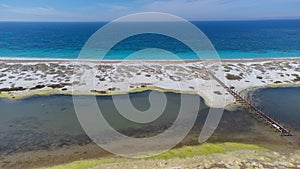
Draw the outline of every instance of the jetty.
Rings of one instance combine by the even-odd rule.
[[[244,105],[246,109],[254,114],[259,118],[266,122],[270,127],[276,129],[274,130],[281,133],[281,136],[292,136],[292,135],[289,129],[288,129],[282,125],[274,119],[269,116],[264,112],[252,104],[246,99],[239,94],[235,89],[235,87],[231,86],[230,87],[228,86],[218,78],[212,72],[208,71],[208,74],[214,79],[223,87],[227,90],[226,91],[230,93],[236,100],[238,102]]]

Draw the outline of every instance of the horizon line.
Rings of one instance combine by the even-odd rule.
[[[252,19],[222,19],[202,20],[188,20],[186,21],[195,22],[214,22],[231,21],[276,21],[293,20],[300,20],[300,16],[299,18],[270,18]],[[100,21],[94,20],[96,21],[90,20],[85,21],[81,20],[76,21],[68,20],[63,21],[61,20],[55,20],[51,21],[43,20],[7,20],[0,20],[0,22],[42,22],[47,22],[51,23],[51,22],[55,23],[61,22],[61,23],[65,22],[74,23],[82,23],[87,22],[85,23],[100,22],[111,22],[115,20],[98,20]],[[153,21],[156,22],[172,22],[174,21],[169,21],[165,20],[167,21]],[[142,21],[135,21],[138,22],[144,22]],[[152,21],[148,21],[146,22],[150,22]]]

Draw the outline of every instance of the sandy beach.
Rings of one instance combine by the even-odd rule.
[[[136,92],[148,90],[156,90],[197,94],[204,98],[207,105],[213,107],[224,107],[235,102],[234,98],[227,93],[216,81],[212,80],[207,71],[211,71],[229,86],[233,86],[238,91],[242,91],[251,88],[299,85],[300,81],[299,73],[300,71],[300,58],[287,58],[285,59],[262,59],[240,60],[204,61],[198,61],[194,60],[186,61],[116,61],[70,60],[10,59],[0,59],[0,97],[15,99],[38,95],[65,94],[94,95],[105,95],[122,94],[130,92]]]

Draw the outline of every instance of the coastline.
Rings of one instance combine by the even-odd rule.
[[[229,95],[218,83],[211,79],[207,72],[207,68],[214,73],[229,86],[233,86],[242,93],[243,91],[258,88],[299,86],[300,82],[299,71],[300,58],[286,58],[239,60],[202,61],[196,60],[185,61],[167,60],[147,60],[143,61],[137,60],[120,61],[116,60],[112,61],[108,60],[101,61],[89,60],[35,59],[11,58],[6,60],[6,58],[0,58],[0,94],[0,98],[16,99],[20,99],[38,95],[54,95],[58,94],[67,95],[84,95],[107,96],[132,93],[153,90],[164,92],[169,92],[189,94],[197,94],[203,98],[208,106],[213,107],[225,107],[235,102],[234,98]],[[94,77],[95,81],[91,81],[90,77]]]
[[[50,62],[54,61],[67,62],[74,62],[78,61],[83,62],[99,62],[99,61],[108,63],[133,62],[141,61],[146,62],[180,62],[190,62],[213,61],[232,62],[244,62],[242,61],[251,62],[257,62],[275,60],[287,60],[291,61],[300,60],[300,56],[298,57],[292,57],[272,58],[251,58],[231,59],[223,59],[213,60],[215,59],[207,60],[188,60],[190,59],[184,60],[137,60],[121,60],[117,59],[113,60],[107,60],[87,59],[75,59],[55,58],[40,58],[20,57],[12,57],[0,56],[0,61],[14,61],[19,62],[17,61],[26,62]]]
[[[197,95],[197,93],[195,92],[188,92],[177,90],[166,89],[155,87],[149,87],[145,88],[141,88],[128,91],[118,92],[112,92],[104,94],[99,93],[81,92],[77,92],[75,93],[71,92],[67,92],[54,89],[50,90],[45,90],[30,92],[27,94],[14,96],[10,95],[7,93],[0,93],[0,98],[7,99],[16,100],[20,99],[24,99],[36,96],[43,96],[60,95],[79,96],[107,96],[120,95],[127,94],[144,92],[149,91],[156,91],[164,93],[171,93],[186,94]]]
[[[212,106],[209,104],[212,97],[208,97],[212,94],[220,100],[226,95],[226,103],[219,101],[219,106],[223,105],[227,109],[230,105],[235,106],[235,100],[228,95],[224,89],[208,79],[202,64],[198,61],[190,61],[183,63],[185,61],[142,61],[147,64],[142,64],[137,61],[125,61],[126,65],[118,61],[104,61],[103,64],[97,65],[96,61],[86,61],[82,63],[83,68],[87,68],[81,76],[80,71],[78,76],[86,83],[86,77],[91,78],[96,78],[97,82],[102,82],[97,87],[91,86],[92,83],[81,84],[75,83],[75,91],[72,90],[73,85],[69,85],[74,81],[70,77],[75,68],[75,63],[68,60],[17,60],[0,60],[0,75],[3,73],[8,74],[1,79],[6,79],[5,86],[1,85],[0,89],[10,88],[13,83],[15,88],[22,86],[27,90],[20,91],[0,92],[0,98],[19,99],[35,96],[68,95],[83,95],[108,96],[118,94],[123,94],[141,92],[149,90],[154,90],[162,92],[168,92],[190,94],[196,94],[200,96],[204,99],[207,106]],[[300,62],[300,58],[290,59],[286,59],[249,60],[230,60],[218,65],[211,63],[207,65],[217,76],[224,80],[227,85],[236,87],[241,93],[253,91],[261,88],[272,87],[281,87],[300,86],[300,82],[294,82],[295,77],[291,74],[299,73],[296,70]],[[229,138],[222,134],[225,126],[220,127],[218,132],[210,143],[214,145],[223,141],[230,141],[240,143],[251,144],[269,148],[276,147],[276,152],[285,152],[286,145],[290,143],[277,135],[268,127],[252,119],[247,120],[247,122],[252,121],[253,126],[245,131],[235,131],[235,128],[247,128],[247,125],[238,127],[230,117],[235,116],[243,125],[249,114],[244,113],[240,113],[247,116],[238,118],[236,113],[229,113],[225,119],[225,123],[229,129],[234,131]],[[96,149],[96,145],[77,146],[77,145],[72,148],[67,146],[57,150],[55,149],[43,152],[29,152],[27,156],[32,157],[24,160],[24,164],[29,161],[34,161],[31,165],[42,166],[48,166],[49,154],[52,154],[53,164],[61,164],[80,160],[83,156],[82,163],[86,162],[85,159],[90,159],[109,158],[110,154],[103,154],[103,151]],[[111,76],[116,81],[112,82],[107,80],[101,81],[103,77],[95,77],[102,74]],[[14,161],[15,158],[22,159],[23,153],[10,156],[7,161]],[[226,78],[226,74],[231,74],[242,77],[239,80],[235,79],[230,80]],[[41,84],[46,86],[44,88],[31,90],[29,89]],[[68,84],[57,88],[47,87],[59,84]],[[121,81],[123,77],[136,80],[132,82],[128,81]],[[198,88],[191,89],[191,84],[199,84]],[[274,66],[278,66],[279,70],[272,70]],[[181,78],[178,82],[176,78],[171,78],[172,76]],[[218,90],[222,95],[213,93]],[[279,79],[283,83],[274,83]],[[289,74],[290,76],[281,77],[281,74],[285,75]],[[183,87],[181,88],[176,87],[177,83]],[[9,79],[9,76],[15,76],[16,78]],[[256,79],[258,75],[264,79]],[[26,82],[25,78],[33,79]],[[190,142],[188,142],[181,145],[189,145]],[[260,82],[266,79],[266,83]],[[215,87],[211,91],[211,85]],[[95,88],[96,92],[90,92]],[[270,145],[271,140],[275,142]],[[80,153],[77,152],[80,146]],[[240,76],[241,72],[245,75]],[[146,75],[152,75],[148,78]],[[127,70],[131,75],[127,74]],[[198,79],[195,83],[194,79]],[[133,88],[129,88],[132,84]],[[241,154],[245,154],[244,150]],[[219,156],[214,154],[211,156]],[[286,83],[283,81],[290,81]],[[123,87],[125,83],[127,86]],[[109,90],[115,88],[115,90]]]

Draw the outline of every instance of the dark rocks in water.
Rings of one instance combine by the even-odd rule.
[[[0,92],[5,92],[18,91],[22,91],[26,90],[26,88],[20,87],[14,87],[10,88],[4,88],[0,89]]]
[[[67,109],[68,108],[61,108],[60,111],[63,111]]]
[[[47,150],[47,151],[67,146],[76,145],[82,146],[85,145],[92,143],[92,140],[85,134],[72,135],[66,134],[59,134],[53,131],[49,131],[45,132],[46,131],[30,130],[14,130],[9,134],[11,138],[12,139],[6,139],[7,135],[3,133],[0,133],[0,156],[3,155],[7,155],[16,153],[32,151]]]
[[[150,126],[150,125],[144,128],[133,128],[121,129],[117,131],[129,137],[139,138],[143,138],[152,137],[162,133],[168,129],[172,124],[173,123],[167,123],[169,124],[165,124],[157,126]]]

